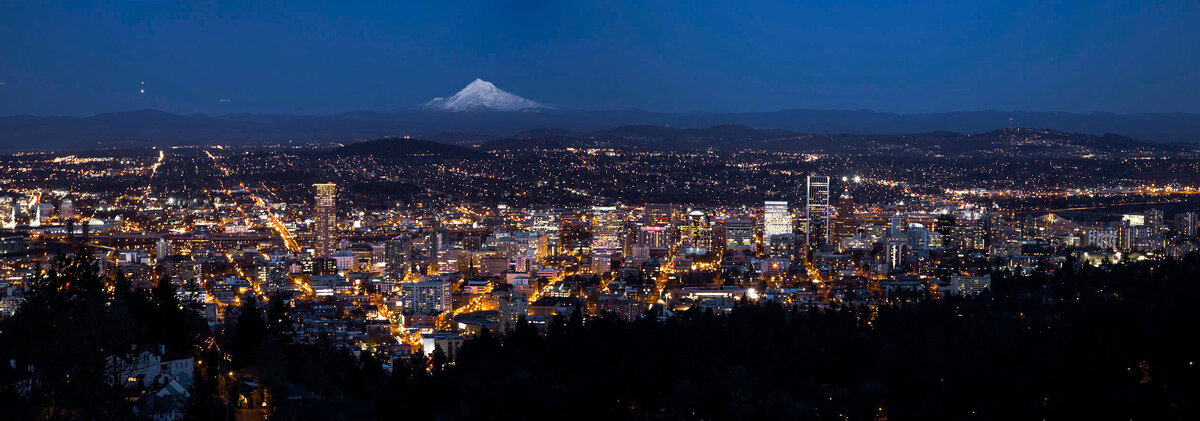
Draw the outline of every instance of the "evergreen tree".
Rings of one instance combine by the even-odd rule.
[[[100,275],[99,268],[88,256],[80,254],[72,258],[58,256],[45,271],[39,270],[30,279],[25,302],[13,317],[4,320],[0,328],[0,354],[16,368],[8,379],[17,384],[25,398],[7,402],[5,406],[40,419],[104,419],[124,416],[131,409],[120,386],[124,384],[123,370],[130,362],[125,358],[135,343],[139,322],[129,317],[127,310],[128,291],[125,282],[107,280]]]

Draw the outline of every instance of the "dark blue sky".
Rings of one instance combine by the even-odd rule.
[[[184,113],[271,112],[312,113],[409,108],[432,97],[450,95],[478,76],[526,98],[570,108],[600,109],[632,107],[663,111],[758,111],[791,108],[822,109],[866,109],[907,113],[982,109],[1091,112],[1200,111],[1200,1],[976,1],[901,2],[882,6],[873,1],[783,2],[686,2],[470,1],[453,0],[322,6],[289,0],[273,6],[248,6],[241,2],[199,5],[194,2],[136,2],[101,7],[14,1],[0,4],[0,114],[77,115],[145,108]]]

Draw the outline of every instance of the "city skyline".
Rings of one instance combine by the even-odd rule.
[[[272,4],[229,2],[0,2],[0,252],[0,418],[20,420],[453,420],[457,419],[812,420],[1200,419],[1200,94],[1200,5],[1182,1],[834,2],[563,2],[321,3],[301,1]]]
[[[565,360],[558,365],[601,371],[587,376],[537,368],[573,389],[556,400],[573,404],[574,391],[635,376],[654,390],[669,390],[677,380],[706,381],[670,364],[710,358],[751,363],[745,376],[761,383],[783,371],[790,377],[852,382],[840,368],[821,374],[779,365],[804,359],[745,354],[745,347],[797,356],[819,355],[844,340],[799,340],[809,333],[748,340],[742,321],[757,329],[817,329],[821,338],[855,337],[890,343],[834,356],[835,367],[860,366],[876,372],[911,368],[911,357],[881,352],[898,346],[923,356],[940,342],[888,340],[876,327],[910,339],[931,328],[974,345],[956,345],[955,365],[1004,346],[1039,355],[1078,355],[1068,343],[1048,350],[1025,348],[998,335],[982,341],[957,325],[958,313],[1007,332],[1057,342],[1064,328],[1109,330],[1109,323],[1080,316],[1092,305],[1120,306],[1142,323],[1195,308],[1145,305],[1126,271],[1171,272],[1153,288],[1187,296],[1199,243],[1200,181],[1195,150],[1137,142],[1098,142],[1096,137],[1014,128],[972,149],[953,143],[885,143],[874,137],[838,151],[730,150],[510,142],[470,148],[384,138],[381,148],[320,144],[119,148],[87,153],[52,152],[0,155],[0,214],[10,216],[0,234],[0,336],[22,342],[29,323],[72,318],[139,333],[134,340],[106,333],[121,346],[85,342],[93,354],[115,358],[107,349],[132,349],[116,378],[130,380],[113,389],[110,380],[46,382],[41,390],[116,390],[121,396],[84,401],[15,397],[5,404],[24,410],[53,404],[83,411],[140,411],[167,418],[224,408],[250,418],[306,413],[324,405],[374,408],[365,419],[385,418],[397,411],[441,414],[471,403],[455,398],[475,393],[355,392],[360,383],[331,380],[357,403],[337,403],[324,391],[280,404],[259,368],[281,360],[298,368],[348,373],[369,369],[371,388],[412,387],[425,377],[466,388],[474,375],[514,377],[491,358],[520,346],[568,346],[543,355],[622,355],[655,360],[659,370]],[[866,416],[934,411],[942,415],[1077,413],[1083,405],[1048,406],[1020,395],[992,394],[1000,404],[917,405],[887,403],[915,388],[964,402],[954,390],[994,386],[996,375],[956,377],[934,360],[921,365],[956,387],[944,389],[914,377],[880,379],[887,401],[856,393],[867,405],[817,392],[827,410]],[[1106,347],[1120,363],[1100,364],[1088,382],[1111,391],[1146,380],[1116,375],[1150,346],[1113,344]],[[20,376],[48,375],[50,367],[65,367],[76,380],[88,362],[52,366],[64,348],[45,344],[35,352],[11,351]],[[1072,378],[1067,367],[1020,364],[1006,354],[994,356],[1014,374]],[[1102,406],[1122,414],[1173,413],[1132,398]],[[632,354],[644,342],[679,337],[652,350],[705,340],[708,334],[721,337],[681,351]],[[631,395],[618,386],[600,392],[677,415],[667,401]],[[1027,317],[1056,327],[1033,333],[1002,309],[1021,304]],[[166,397],[165,403],[115,410],[126,394]],[[137,312],[132,320],[79,311],[110,306]],[[695,407],[716,418],[741,414],[739,406]],[[288,372],[288,382],[315,388],[325,380]],[[1079,300],[1098,277],[1110,293]],[[1091,399],[1050,387],[1040,392],[1056,399]],[[72,291],[68,308],[46,300],[59,290]],[[757,412],[783,414],[786,408],[770,403],[752,404]],[[1146,363],[1170,367],[1186,356],[1165,355]],[[735,397],[736,381],[707,386]],[[51,338],[80,337],[67,322]],[[792,380],[769,388],[806,394]],[[630,329],[628,335],[597,341],[609,329]],[[606,412],[640,414],[637,408],[604,405]],[[506,394],[546,384],[533,379],[523,387],[489,392]],[[1179,342],[1179,335],[1158,331],[1156,341]],[[561,415],[561,407],[546,404],[531,410]],[[1076,279],[1048,289],[1045,279]],[[488,404],[489,411],[510,416],[503,405]],[[1181,387],[1164,374],[1151,381]],[[496,339],[500,348],[478,348]],[[735,355],[721,350],[737,342]]]

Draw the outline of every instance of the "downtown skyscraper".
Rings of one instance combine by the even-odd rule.
[[[594,206],[592,210],[591,231],[592,229],[592,249],[594,253],[611,253],[621,250],[621,224],[623,219],[618,212],[616,207],[610,206]]]
[[[850,192],[849,186],[845,186],[843,192],[837,201],[836,206],[836,217],[833,221],[833,226],[831,230],[831,234],[830,243],[839,247],[842,239],[850,238],[856,234],[859,224],[855,215],[854,200]]]
[[[561,242],[561,211],[551,209],[532,212],[530,215],[530,229],[547,237],[547,247],[553,253],[558,253]]]
[[[329,257],[336,245],[335,231],[337,207],[336,208],[337,185],[332,183],[313,184],[316,190],[314,205],[315,231],[314,249],[316,257]]]
[[[763,230],[763,242],[769,244],[771,237],[776,235],[793,234],[793,222],[789,210],[787,201],[764,201]]]
[[[807,226],[805,232],[806,246],[811,249],[826,244],[829,238],[830,230],[829,216],[830,194],[828,176],[811,175],[806,178],[807,189],[806,204]]]

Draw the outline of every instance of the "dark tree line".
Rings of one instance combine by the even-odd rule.
[[[47,267],[30,278],[25,301],[14,316],[0,322],[0,357],[5,362],[0,371],[0,416],[16,419],[120,419],[129,417],[131,407],[121,386],[125,379],[114,378],[114,370],[121,367],[136,345],[162,345],[181,353],[192,353],[208,335],[207,326],[195,312],[182,308],[176,298],[173,284],[165,278],[151,291],[135,291],[118,270],[115,277],[102,276],[94,260],[83,254],[73,257],[58,257]]]
[[[1051,275],[1017,276],[995,272],[991,291],[974,298],[949,297],[878,308],[793,309],[767,303],[739,303],[728,316],[694,310],[660,320],[654,313],[630,322],[611,317],[556,316],[542,332],[523,320],[501,335],[486,332],[467,342],[451,363],[441,349],[397,364],[389,374],[368,351],[357,356],[327,340],[292,342],[291,323],[282,299],[260,304],[249,300],[219,339],[221,352],[205,347],[188,416],[193,419],[223,419],[227,414],[219,379],[221,371],[253,368],[274,397],[271,409],[278,419],[547,419],[1043,419],[1194,419],[1200,411],[1200,339],[1196,328],[1200,323],[1200,258],[1194,255],[1182,260],[1131,263],[1108,268],[1068,267]],[[67,285],[52,271],[41,280],[41,294],[30,299],[53,312],[26,311],[4,323],[3,355],[54,348],[28,341],[85,342],[93,348],[119,346],[129,332],[153,332],[130,306],[86,306],[57,292],[103,297],[102,285]],[[46,408],[71,408],[55,418],[109,418],[123,409],[89,370],[95,358],[73,350],[80,362],[40,372],[45,379],[36,399],[26,402],[4,395],[11,407],[47,418]],[[64,334],[83,330],[70,323],[83,323],[97,334],[66,338]],[[318,399],[283,399],[300,387]],[[52,379],[68,372],[92,386]],[[78,314],[99,317],[66,323]],[[46,339],[30,333],[45,328]]]
[[[557,316],[543,332],[521,320],[513,330],[497,335],[486,332],[465,344],[452,365],[440,350],[429,357],[418,356],[385,375],[370,355],[357,359],[310,344],[288,352],[289,373],[315,373],[290,380],[317,385],[330,402],[374,404],[378,418],[449,419],[829,419],[1116,419],[1194,418],[1200,410],[1200,340],[1196,328],[1200,322],[1200,260],[1194,255],[1186,259],[1126,264],[1108,268],[1068,268],[1051,275],[1016,276],[996,272],[991,291],[974,298],[949,297],[881,308],[789,309],[778,305],[741,303],[726,317],[694,310],[660,321],[652,314],[629,323],[614,317]],[[291,410],[296,419],[309,412]]]
[[[557,318],[542,336],[525,322],[500,337],[486,334],[465,344],[453,366],[393,375],[389,393],[379,397],[380,414],[405,414],[430,418],[693,419],[803,419],[807,418],[892,419],[1134,419],[1194,418],[1200,410],[1200,337],[1196,327],[1200,325],[1200,262],[1194,255],[1182,261],[1131,264],[1102,269],[1087,267],[1025,277],[997,273],[992,292],[968,300],[956,297],[880,309],[872,320],[867,309],[791,310],[774,305],[738,305],[728,317],[692,311],[659,323],[650,317],[627,323],[614,318]]]

